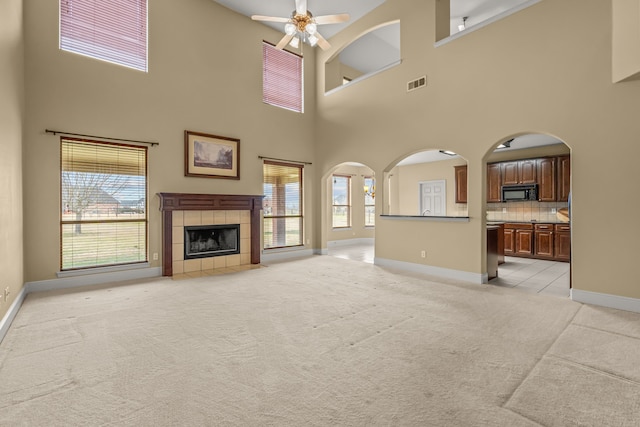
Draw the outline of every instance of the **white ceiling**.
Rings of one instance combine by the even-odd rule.
[[[498,149],[495,151],[510,151],[528,148],[558,144],[563,142],[551,136],[540,134],[527,134],[516,138],[512,141],[509,148]],[[440,150],[430,150],[412,154],[398,163],[399,166],[447,160],[460,156],[452,156],[438,152]]]
[[[328,15],[340,13],[348,13],[351,18],[347,23],[323,25],[320,28],[321,34],[328,39],[386,1],[384,0],[307,0],[307,7],[315,16]],[[451,34],[458,31],[457,26],[462,23],[462,18],[468,16],[467,27],[474,25],[500,13],[520,5],[529,0],[451,0]],[[245,16],[260,15],[283,17],[289,17],[295,8],[295,0],[212,0]],[[283,23],[263,23],[282,32],[283,30]]]

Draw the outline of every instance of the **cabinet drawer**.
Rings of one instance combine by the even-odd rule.
[[[555,227],[555,231],[565,231],[569,232],[570,230],[570,225],[568,224],[556,224]]]
[[[538,231],[553,231],[554,229],[554,225],[552,224],[535,224],[535,230]]]
[[[518,229],[533,230],[533,224],[527,223],[505,223],[505,229]]]

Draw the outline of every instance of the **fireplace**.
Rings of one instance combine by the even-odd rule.
[[[202,272],[220,268],[226,268],[260,263],[261,241],[260,231],[261,227],[260,211],[262,207],[262,195],[248,195],[192,194],[184,193],[158,193],[162,215],[163,232],[162,247],[162,264],[163,276],[172,276],[176,274]],[[230,227],[239,225],[235,232],[237,241],[235,248],[238,252],[230,253],[233,245],[221,250],[225,253],[216,253],[215,246],[216,237],[212,237],[212,242],[208,242],[211,232],[201,231],[206,228],[218,230],[218,226]],[[199,242],[195,246],[194,257],[188,258],[185,248],[188,238],[193,242]],[[197,234],[189,235],[184,228],[192,228]]]
[[[184,226],[184,260],[240,254],[240,224],[225,224],[223,225]]]

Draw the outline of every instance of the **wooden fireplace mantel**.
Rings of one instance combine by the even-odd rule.
[[[162,246],[163,262],[163,276],[173,276],[172,235],[172,227],[173,211],[200,210],[249,210],[251,219],[251,264],[260,264],[260,211],[262,207],[263,195],[234,195],[210,194],[165,193],[157,193],[160,198],[160,209],[163,213],[163,242]]]

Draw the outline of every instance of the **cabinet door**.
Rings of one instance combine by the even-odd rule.
[[[555,236],[555,259],[561,261],[570,261],[571,255],[571,241],[570,232],[566,231],[558,231]]]
[[[502,181],[503,185],[510,185],[519,184],[518,164],[517,160],[512,162],[506,162],[502,163]]]
[[[536,230],[535,233],[535,245],[534,245],[536,257],[549,258],[554,258],[554,236],[552,231],[540,231]]]
[[[539,191],[538,200],[542,202],[552,201],[556,201],[556,158],[542,158],[537,160]]]
[[[530,159],[528,160],[523,160],[518,162],[519,178],[519,183],[524,184],[533,184],[537,183],[537,159]]]
[[[533,230],[522,230],[518,229],[520,230],[516,230],[515,241],[515,255],[533,255]]]
[[[455,166],[455,203],[467,203],[467,164],[462,166]]]
[[[492,164],[487,164],[487,202],[501,202],[501,167],[499,163]]]
[[[570,179],[571,175],[570,168],[570,156],[563,156],[558,158],[557,164],[558,188],[557,201],[564,202],[568,201],[569,192],[571,187],[570,186]]]
[[[509,229],[505,228],[504,231],[504,254],[507,255],[511,255],[515,253],[515,230],[513,229]]]

